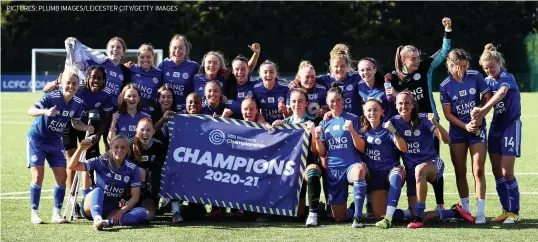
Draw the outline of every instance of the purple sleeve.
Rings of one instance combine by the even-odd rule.
[[[446,85],[444,86],[440,86],[440,100],[442,105],[447,104],[451,104],[451,99],[448,94],[446,89]]]
[[[500,81],[499,79],[500,85],[500,86],[504,85],[511,89],[517,86],[517,85],[513,76],[507,73],[503,72],[502,72],[500,76]]]
[[[92,172],[96,170],[98,170],[98,168],[101,162],[102,157],[97,157],[90,159],[83,162],[81,162],[85,165],[86,171]]]
[[[138,167],[139,166],[135,166],[131,175],[129,176],[131,176],[130,180],[131,184],[130,184],[132,188],[142,187],[141,186],[140,173]]]
[[[479,92],[483,95],[488,94],[486,93],[490,92],[490,89],[488,85],[485,80],[481,74],[478,74],[477,77],[477,87]]]
[[[34,108],[35,107],[39,109],[48,109],[52,107],[53,106],[51,101],[49,93],[48,93],[44,95],[39,101],[34,104]]]

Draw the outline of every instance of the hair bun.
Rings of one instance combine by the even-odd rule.
[[[484,50],[485,51],[496,51],[496,48],[493,44],[489,43],[485,45]]]
[[[343,44],[336,44],[333,48],[330,53],[331,56],[349,56],[349,48],[347,45]]]

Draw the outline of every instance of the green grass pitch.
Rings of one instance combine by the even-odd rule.
[[[42,93],[1,93],[1,156],[0,176],[1,230],[2,241],[171,241],[235,241],[239,240],[302,241],[439,241],[535,241],[538,237],[538,168],[536,164],[538,137],[538,99],[538,93],[522,93],[522,117],[523,129],[522,158],[517,159],[515,169],[519,184],[521,196],[521,223],[510,226],[489,222],[485,225],[473,225],[463,222],[443,222],[429,225],[425,228],[416,230],[407,229],[405,224],[395,224],[393,229],[383,230],[376,228],[373,221],[367,221],[364,229],[351,229],[350,223],[338,224],[323,220],[318,228],[305,228],[303,222],[268,222],[264,223],[229,221],[210,222],[202,221],[174,225],[168,222],[171,218],[169,214],[148,225],[136,227],[115,227],[102,232],[94,232],[88,220],[76,220],[70,224],[60,225],[50,225],[52,205],[52,191],[54,180],[50,169],[46,169],[40,208],[42,218],[48,224],[34,225],[30,223],[29,187],[31,178],[26,165],[26,134],[33,119],[27,115],[27,109],[41,97]],[[448,145],[442,145],[442,158],[445,162],[445,199],[446,207],[459,202],[453,169],[450,159]],[[486,216],[490,219],[499,213],[500,205],[495,189],[495,185],[488,159],[486,163],[487,192],[486,203]],[[431,185],[427,201],[427,210],[433,210],[435,201]],[[405,188],[400,199],[400,207],[407,207]],[[469,166],[468,179],[471,191],[475,191]],[[474,214],[477,203],[471,198],[471,208]],[[441,123],[447,129],[448,124],[443,116]],[[435,96],[438,105],[438,92]],[[440,106],[437,110],[442,113]]]

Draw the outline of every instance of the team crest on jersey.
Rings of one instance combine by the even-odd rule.
[[[123,179],[125,183],[128,183],[130,181],[130,177],[128,176],[124,176],[124,179]]]
[[[375,142],[374,140],[375,144],[380,145],[382,143],[381,139],[377,138],[375,138]]]
[[[151,158],[152,163],[154,160],[155,162],[156,156],[156,155],[152,155]]]
[[[421,78],[421,74],[420,73],[416,73],[413,75],[413,79],[415,80],[419,80]]]
[[[122,82],[124,78],[123,75],[119,75],[118,77]]]
[[[404,135],[407,136],[411,136],[411,130],[405,130]]]
[[[129,125],[129,131],[136,131],[136,125]]]
[[[74,113],[74,111],[70,111],[69,116],[72,117],[73,117]]]
[[[462,97],[467,95],[467,94],[466,90],[461,90],[460,92],[459,90],[459,95],[462,96]]]
[[[122,180],[122,176],[119,174],[115,174],[114,179],[120,181]]]
[[[469,90],[469,94],[474,95],[476,93],[476,89],[474,88],[470,88]]]
[[[142,159],[142,161],[148,161],[149,159],[147,158],[150,158],[146,155],[141,157]]]
[[[34,162],[38,160],[38,159],[37,155],[32,155],[31,157],[31,161]]]
[[[181,73],[179,72],[173,72],[173,77],[179,78]]]
[[[420,136],[421,133],[420,130],[415,130],[414,132],[414,136]]]
[[[117,75],[117,73],[113,71],[110,71],[110,75],[114,77],[118,76]]]
[[[247,96],[253,96],[253,95],[252,91],[248,91],[247,94]]]
[[[284,97],[278,97],[278,102],[283,102],[284,101]]]
[[[274,97],[268,97],[268,103],[274,103],[275,102]]]
[[[96,109],[97,108],[102,104],[99,102],[97,102],[95,105]]]
[[[352,91],[353,90],[353,86],[354,85],[350,84],[346,86],[346,90],[348,91]]]
[[[62,116],[69,116],[69,111],[63,111],[62,114]]]
[[[154,77],[153,80],[154,83],[157,84],[158,84],[159,81],[158,78]]]
[[[374,138],[372,136],[368,136],[367,138],[367,142],[371,144],[372,142],[373,144]]]
[[[183,73],[182,76],[183,79],[188,79],[189,78],[189,74],[187,73]]]

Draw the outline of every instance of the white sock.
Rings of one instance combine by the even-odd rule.
[[[315,212],[309,212],[309,216],[316,216],[317,218],[317,213]]]
[[[406,209],[404,210],[402,210],[404,214],[404,218],[411,218],[411,215],[410,210]]]
[[[100,220],[102,220],[102,217],[100,216],[97,216],[93,217],[94,222],[95,221]]]
[[[396,209],[396,207],[392,206],[387,206],[386,210],[386,214],[385,217],[392,221],[393,215]]]
[[[171,205],[172,207],[172,213],[179,212],[180,208],[180,204],[179,201],[172,201]]]
[[[468,212],[470,213],[470,206],[469,197],[464,197],[466,198],[460,198],[462,208]]]
[[[53,214],[57,215],[55,214],[61,214],[61,209],[59,209],[55,207],[53,209]]]
[[[477,202],[477,216],[480,215],[485,215],[485,200],[483,199],[478,199]]]

